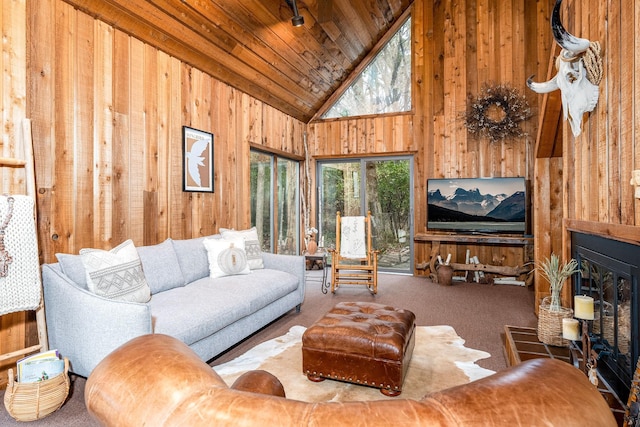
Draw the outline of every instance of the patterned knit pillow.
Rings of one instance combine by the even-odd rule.
[[[256,227],[245,230],[237,230],[222,228],[220,230],[221,235],[225,238],[232,238],[243,237],[245,244],[245,250],[249,267],[251,270],[262,269],[264,268],[260,243]]]
[[[87,274],[87,286],[90,291],[96,294],[107,298],[125,301],[145,303],[149,301],[151,296],[150,289],[145,277],[140,259],[132,240],[128,240],[109,251],[97,249],[80,249],[80,255]]]

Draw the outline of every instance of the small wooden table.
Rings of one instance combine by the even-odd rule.
[[[305,258],[305,262],[307,270],[313,270],[314,266],[317,266],[322,269],[322,279],[320,280],[313,278],[309,279],[310,276],[307,274],[306,280],[313,281],[319,281],[321,284],[321,289],[322,293],[326,294],[328,292],[329,284],[327,280],[327,254],[326,250],[322,249],[318,249],[314,254],[310,254],[306,251],[302,254]]]
[[[505,325],[504,345],[505,357],[509,366],[513,366],[527,360],[538,358],[554,358],[573,364],[570,348],[553,346],[545,344],[539,341],[537,337],[537,332],[535,328],[519,327]],[[598,390],[607,402],[620,426],[622,426],[626,405],[616,396],[603,378],[598,374]]]

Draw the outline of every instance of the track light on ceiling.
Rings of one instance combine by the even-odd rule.
[[[293,26],[296,27],[302,26],[304,24],[304,20],[303,16],[300,15],[297,7],[296,0],[286,0],[287,4],[289,5],[293,12],[293,16],[291,21]]]

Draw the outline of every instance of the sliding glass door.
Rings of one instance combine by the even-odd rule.
[[[263,251],[284,254],[298,254],[300,241],[298,235],[300,225],[299,198],[299,162],[269,153],[252,150],[250,155],[251,163],[251,224],[257,228]]]
[[[412,218],[413,205],[412,194],[412,158],[407,156],[400,157],[351,159],[337,161],[319,161],[317,169],[318,195],[318,205],[319,245],[328,248],[335,247],[336,212],[340,211],[342,216],[356,216],[365,215],[370,210],[373,218],[373,232],[374,248],[379,250],[379,270],[403,273],[413,272]]]

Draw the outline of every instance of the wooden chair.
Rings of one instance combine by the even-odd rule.
[[[365,285],[372,294],[377,294],[377,283],[378,251],[372,248],[372,230],[371,215],[369,211],[366,216],[341,217],[340,212],[336,213],[336,248],[329,250],[332,257],[331,266],[332,270],[331,281],[331,292],[334,293],[341,284],[360,285]]]

